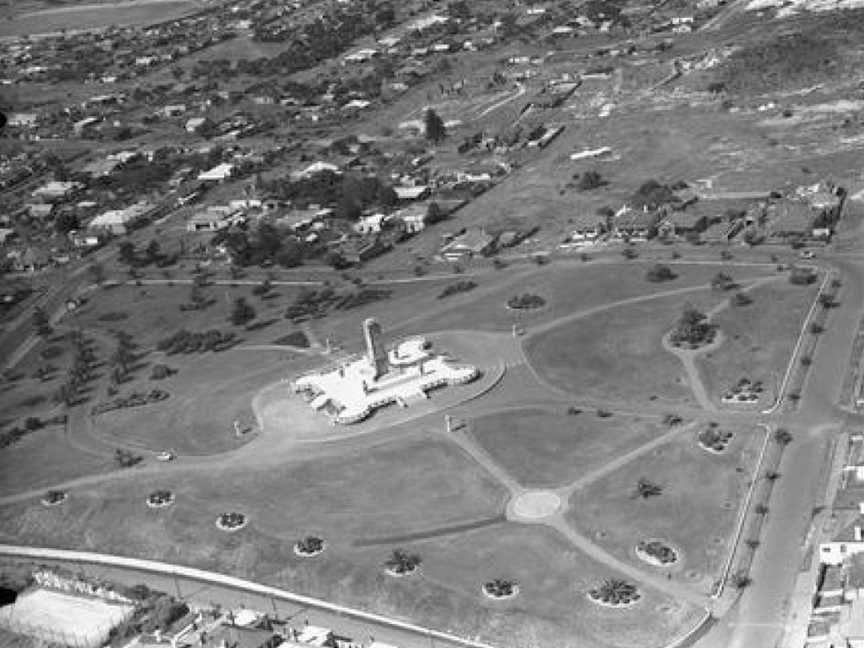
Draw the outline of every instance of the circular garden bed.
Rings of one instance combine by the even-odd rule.
[[[421,562],[420,556],[416,554],[410,554],[400,549],[396,549],[384,564],[387,575],[394,577],[404,577],[409,576],[418,572]]]
[[[519,585],[514,581],[502,579],[494,579],[483,584],[482,589],[483,594],[488,598],[496,600],[502,600],[516,597],[519,593]]]
[[[308,536],[294,543],[293,552],[294,550],[295,555],[306,558],[314,557],[324,552],[326,545],[323,539],[315,536]]]
[[[709,427],[699,432],[698,437],[699,445],[705,450],[712,453],[719,454],[725,451],[732,439],[734,435],[731,431],[720,429],[717,423],[711,422]]]
[[[169,506],[174,503],[175,497],[171,491],[163,489],[159,489],[149,494],[146,499],[147,506],[151,508],[163,508]]]
[[[219,515],[216,521],[216,526],[222,530],[228,532],[235,532],[245,527],[248,523],[248,519],[246,515],[238,512],[227,512]]]
[[[679,559],[678,551],[670,545],[660,540],[653,539],[651,540],[641,541],[636,545],[635,550],[636,555],[643,561],[652,565],[659,566],[667,566],[677,563]]]
[[[621,608],[630,606],[638,602],[642,596],[637,587],[633,584],[621,579],[606,579],[597,587],[588,592],[588,596],[594,603],[608,607]]]
[[[60,505],[68,499],[68,493],[60,490],[48,490],[41,500],[41,503],[45,506],[51,507]]]
[[[509,309],[520,310],[528,310],[541,308],[546,305],[546,300],[542,297],[536,294],[524,293],[526,294],[516,295],[508,299],[507,306]]]

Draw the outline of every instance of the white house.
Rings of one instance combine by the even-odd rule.
[[[388,215],[377,213],[367,216],[361,217],[353,226],[355,231],[361,234],[372,234],[381,232],[388,220]]]
[[[200,173],[197,178],[200,181],[220,182],[232,177],[234,170],[234,165],[230,163],[222,163],[206,171]]]
[[[139,202],[119,210],[109,210],[95,217],[86,227],[90,230],[100,230],[109,232],[118,235],[126,234],[133,225],[152,211],[153,207],[149,203],[143,202]]]

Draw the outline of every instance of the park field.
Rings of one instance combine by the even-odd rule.
[[[660,569],[646,566],[634,553],[635,544],[641,540],[658,539],[671,543],[683,554],[683,560],[668,569],[672,578],[699,585],[706,592],[710,590],[728,552],[730,539],[742,500],[754,476],[755,463],[765,435],[761,429],[742,425],[720,427],[733,432],[734,436],[723,454],[709,453],[698,444],[695,431],[677,438],[573,493],[566,517],[573,526],[590,537],[600,540],[610,552],[643,568]],[[636,491],[637,481],[643,478],[662,487],[662,494],[642,498]]]
[[[674,406],[695,406],[695,400],[683,366],[677,358],[662,347],[662,339],[674,326],[676,320],[688,303],[704,311],[718,299],[708,289],[679,296],[665,297],[628,304],[567,322],[529,338],[525,344],[528,359],[541,379],[560,391],[569,393],[576,402],[622,403],[631,409],[648,405]]]
[[[565,485],[631,448],[642,444],[661,434],[665,431],[657,420],[617,414],[604,418],[589,410],[576,415],[568,414],[564,404],[555,409],[532,407],[504,410],[475,419],[471,425],[471,435],[490,455],[525,487],[548,488]]]
[[[503,522],[504,491],[451,444],[425,439],[406,428],[404,440],[367,447],[349,445],[341,456],[320,456],[312,460],[274,463],[266,471],[211,466],[212,470],[177,470],[158,477],[144,473],[132,479],[77,489],[63,506],[48,509],[34,502],[4,507],[0,513],[0,538],[36,544],[93,549],[108,553],[148,557],[222,571],[229,564],[231,573],[492,642],[504,646],[522,646],[527,639],[590,648],[661,646],[697,618],[698,610],[647,588],[636,606],[624,611],[599,608],[587,600],[586,591],[614,573],[571,548],[552,530]],[[396,580],[383,574],[383,563],[395,547],[421,554],[421,575]],[[481,594],[481,583],[493,578],[511,578],[520,585],[520,596],[512,601],[491,602]],[[291,549],[293,542],[307,533],[318,534],[328,542],[325,554],[313,560],[296,558]],[[239,510],[250,516],[249,526],[231,535],[218,530],[213,522],[221,511]],[[170,488],[178,495],[174,506],[155,511],[144,506],[144,496],[154,488]]]
[[[755,288],[747,293],[753,300],[751,304],[739,307],[731,306],[719,312],[712,320],[724,334],[723,344],[715,350],[697,356],[696,362],[709,393],[718,404],[726,391],[743,378],[763,382],[766,389],[765,394],[773,400],[785,372],[798,336],[819,289],[819,282],[806,286],[795,286],[783,278]]]

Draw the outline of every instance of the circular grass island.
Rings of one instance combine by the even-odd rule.
[[[519,594],[519,585],[514,581],[497,578],[483,584],[482,591],[485,597],[495,600],[502,600],[514,598]]]
[[[596,604],[607,607],[618,608],[622,608],[631,606],[638,602],[642,596],[636,585],[622,579],[609,578],[605,580],[597,587],[588,592],[588,598]]]
[[[227,512],[219,515],[215,523],[218,528],[227,532],[235,532],[245,527],[248,523],[248,519],[246,515],[238,512]]]
[[[636,545],[635,550],[636,555],[643,561],[654,566],[663,567],[677,563],[679,560],[679,554],[676,548],[661,540],[655,539],[641,541]]]
[[[43,506],[51,507],[60,505],[68,499],[68,493],[61,490],[49,490],[40,500]]]
[[[410,554],[401,549],[396,549],[387,560],[384,564],[385,568],[385,573],[390,576],[399,578],[409,576],[418,572],[422,561],[420,556],[416,554]]]
[[[709,427],[699,432],[698,437],[698,442],[701,448],[709,452],[716,454],[721,454],[726,450],[734,435],[731,431],[719,429],[717,422],[711,422]]]
[[[293,550],[296,556],[305,558],[309,558],[317,556],[324,552],[326,545],[325,541],[318,537],[309,535],[294,543]]]
[[[164,489],[160,489],[149,494],[146,499],[146,505],[151,508],[163,508],[169,506],[174,503],[175,497],[172,491]]]

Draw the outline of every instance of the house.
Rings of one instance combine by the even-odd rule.
[[[204,128],[212,125],[212,122],[206,117],[193,117],[186,121],[185,126],[185,130],[190,133],[196,133],[200,131]]]
[[[786,200],[772,205],[768,207],[769,229],[771,236],[784,239],[802,239],[811,237],[813,233],[815,216],[809,205],[803,202]]]
[[[145,202],[138,202],[123,209],[115,210],[109,210],[95,217],[87,226],[88,230],[99,231],[103,231],[117,235],[122,235],[127,233],[134,225],[153,213],[153,206]]]
[[[234,210],[214,206],[209,207],[205,210],[197,212],[188,219],[186,228],[188,232],[211,231],[217,231],[226,228],[236,221],[240,214],[240,210]]]
[[[864,553],[864,534],[862,527],[864,520],[860,514],[853,522],[842,529],[828,542],[821,543],[819,549],[819,560],[821,564],[830,565],[842,565],[844,560],[857,554]]]
[[[81,168],[81,172],[95,178],[109,176],[118,167],[122,164],[121,160],[110,156],[104,159],[96,160],[90,162]]]
[[[221,182],[231,177],[234,172],[234,165],[230,163],[222,163],[206,171],[200,172],[196,179],[203,182]]]
[[[380,213],[370,215],[361,217],[354,225],[353,227],[356,232],[360,234],[376,234],[382,231],[390,217],[387,215]]]
[[[400,221],[402,230],[408,234],[413,234],[418,233],[424,230],[428,223],[428,206],[424,204],[422,205],[415,205],[398,211],[394,213],[394,217]]]
[[[336,645],[333,631],[327,628],[311,625],[306,625],[299,633],[296,638],[298,642],[314,646],[323,647],[333,647]]]
[[[27,205],[28,213],[32,218],[47,218],[51,216],[55,206],[53,203],[31,203]]]
[[[36,113],[13,113],[9,115],[8,124],[10,127],[25,128],[33,128],[37,126],[38,116]]]
[[[495,242],[495,237],[488,234],[484,231],[479,229],[472,229],[459,236],[441,248],[441,256],[448,261],[457,261],[466,258],[470,258],[474,256],[486,256],[494,250]]]
[[[393,188],[399,200],[410,201],[422,200],[428,198],[431,192],[430,187],[423,185],[416,186],[396,186]]]
[[[605,230],[605,217],[591,214],[580,214],[574,218],[572,225],[572,229],[568,237],[567,241],[573,243],[589,243],[595,241]]]
[[[172,117],[181,115],[186,112],[186,108],[185,104],[173,104],[171,105],[167,105],[161,108],[159,112],[162,116],[167,117]]]
[[[102,120],[99,117],[91,116],[78,121],[73,124],[73,134],[80,137],[86,134],[89,129]]]
[[[221,647],[240,648],[275,648],[283,642],[282,638],[271,631],[234,625],[222,625],[202,636],[201,644],[202,648],[217,648]]]
[[[336,165],[328,162],[319,161],[311,164],[303,170],[291,173],[290,176],[292,180],[307,178],[319,173],[326,171],[339,174],[341,169]]]
[[[83,184],[77,182],[67,181],[51,181],[33,191],[31,195],[47,200],[52,200],[65,199],[72,196],[78,191],[83,188]]]
[[[665,238],[673,236],[684,236],[690,233],[697,232],[701,232],[707,229],[709,224],[709,219],[705,214],[692,210],[672,210],[661,219],[657,226],[658,236]]]
[[[618,211],[614,216],[612,226],[613,230],[613,234],[616,238],[639,241],[646,241],[653,233],[659,220],[657,212],[646,210],[635,210],[625,206]]]
[[[370,259],[379,256],[393,248],[392,242],[385,240],[378,236],[374,235],[348,239],[338,247],[340,253],[347,262],[354,264],[358,264]]]
[[[50,260],[47,254],[41,250],[31,247],[27,247],[18,257],[16,265],[18,269],[29,272],[34,272],[48,265]]]
[[[362,63],[370,60],[379,53],[376,49],[368,48],[363,48],[345,56],[343,59],[346,63]]]

